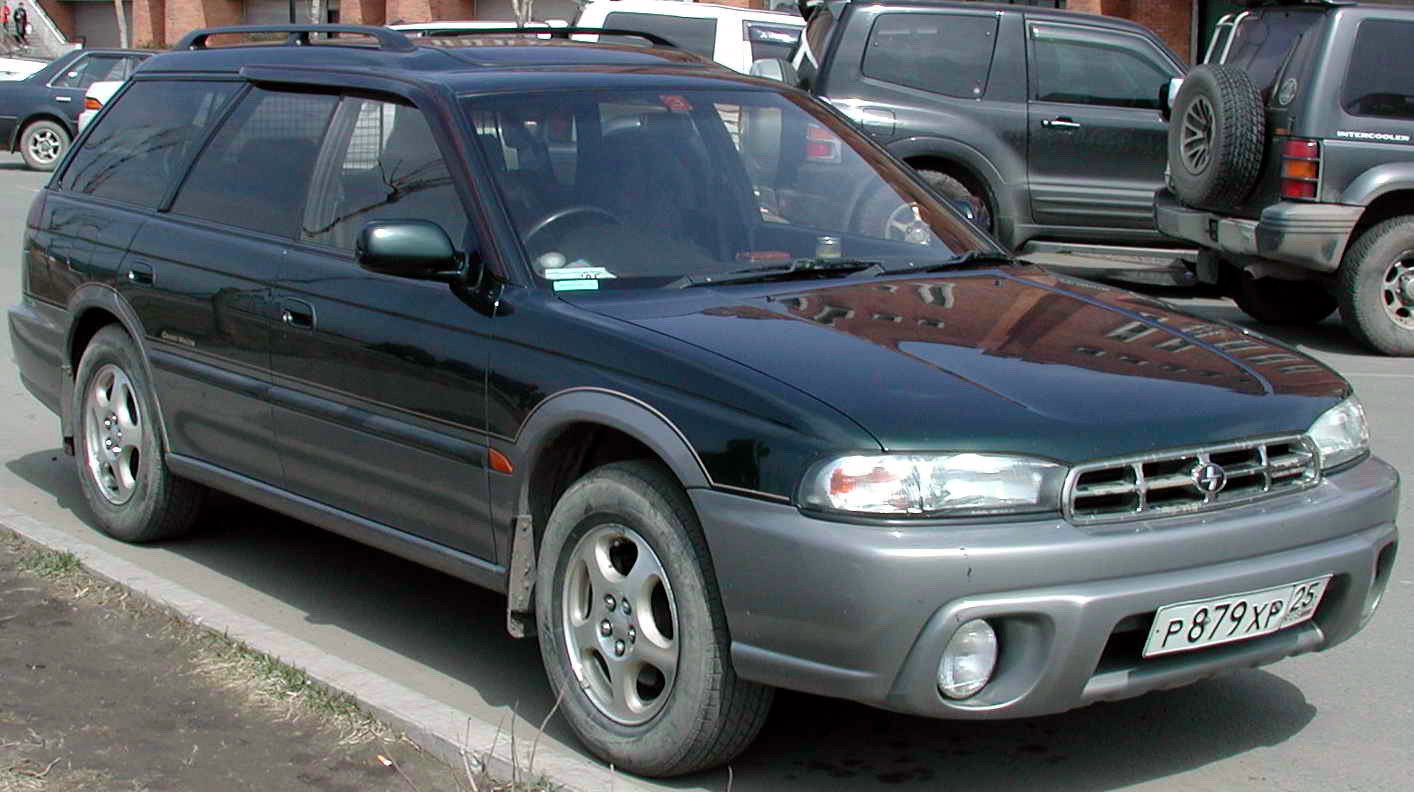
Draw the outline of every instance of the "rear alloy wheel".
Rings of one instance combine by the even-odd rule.
[[[747,747],[765,722],[773,690],[738,679],[731,665],[724,611],[701,529],[689,501],[677,481],[658,464],[635,460],[592,470],[568,489],[555,506],[540,543],[536,587],[536,607],[542,659],[568,724],[595,754],[618,768],[646,776],[675,776],[725,763]]]
[[[62,158],[70,143],[68,131],[61,125],[51,121],[35,121],[25,128],[20,140],[20,149],[27,166],[33,170],[44,171],[52,171]]]
[[[144,542],[177,537],[188,530],[198,515],[205,491],[200,485],[171,475],[162,457],[155,405],[137,349],[125,331],[113,324],[98,331],[85,349],[77,371],[73,406],[76,423],[75,453],[81,487],[101,529],[106,534],[126,542]]]
[[[1414,356],[1414,217],[1405,216],[1384,221],[1364,231],[1346,252],[1340,271],[1340,306],[1347,328],[1358,340],[1378,352],[1393,356]]]
[[[1205,64],[1195,67],[1185,78],[1175,101],[1169,126],[1168,163],[1174,192],[1186,204],[1218,211],[1230,209],[1240,204],[1252,190],[1261,167],[1265,140],[1265,114],[1260,94],[1245,71],[1233,66]]]
[[[1254,278],[1245,273],[1238,272],[1233,287],[1233,298],[1238,307],[1251,317],[1268,324],[1301,326],[1317,324],[1329,317],[1338,307],[1338,301],[1321,284],[1309,281],[1292,281],[1273,278]]]

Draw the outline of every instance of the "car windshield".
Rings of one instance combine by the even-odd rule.
[[[810,100],[767,91],[674,91],[592,91],[465,98],[464,105],[536,276],[558,290],[649,288],[713,280],[713,276],[746,270],[843,273],[851,262],[877,263],[882,269],[941,261],[970,252],[998,250],[985,235],[834,116],[811,105]]]

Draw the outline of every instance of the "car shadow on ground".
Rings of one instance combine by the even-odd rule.
[[[1295,686],[1266,671],[1247,671],[1182,688],[1050,717],[998,722],[947,722],[890,713],[839,700],[782,692],[759,740],[732,765],[732,789],[741,791],[922,788],[933,789],[964,783],[971,789],[1103,790],[1184,773],[1258,747],[1279,744],[1303,729],[1317,713]],[[154,550],[174,553],[302,612],[310,624],[330,624],[471,688],[470,694],[496,707],[513,708],[524,724],[539,725],[553,706],[535,640],[514,640],[505,633],[503,596],[226,496],[211,499],[198,529],[187,539],[153,546]],[[60,506],[92,525],[69,458],[55,449],[8,462],[11,471],[55,495]],[[725,769],[663,782],[675,789],[728,789]],[[556,741],[583,752],[562,720],[553,717],[545,731]],[[423,691],[448,701],[446,691]]]

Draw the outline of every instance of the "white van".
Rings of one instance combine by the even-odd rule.
[[[656,34],[691,52],[713,60],[739,72],[748,73],[754,60],[765,58],[786,58],[803,31],[805,23],[801,17],[792,13],[747,9],[729,6],[668,0],[597,0],[582,7],[575,23],[576,27],[620,29]],[[612,36],[575,36],[584,40],[618,40]]]

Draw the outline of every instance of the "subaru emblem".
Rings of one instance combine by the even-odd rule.
[[[1190,474],[1195,485],[1200,491],[1209,496],[1216,495],[1224,489],[1227,483],[1227,475],[1222,466],[1209,462],[1196,464]]]

